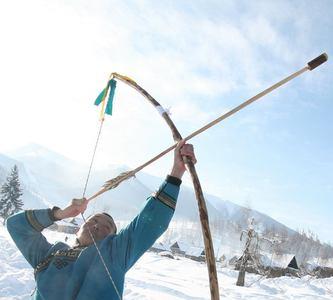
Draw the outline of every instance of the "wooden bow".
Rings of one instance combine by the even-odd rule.
[[[213,245],[209,225],[208,214],[199,179],[195,167],[191,161],[185,161],[187,168],[189,171],[192,179],[199,208],[199,212],[203,235],[210,284],[211,300],[220,300]],[[276,89],[302,74],[307,71],[311,71],[323,63],[327,61],[328,57],[326,53],[324,53],[307,63],[305,67],[290,75],[261,92],[247,100],[231,110],[192,133],[184,139],[186,141],[194,137],[232,115]],[[145,90],[130,78],[113,72],[110,76],[122,81],[138,91],[140,93],[156,108],[167,123],[172,133],[173,137],[176,142],[180,141],[182,137],[167,113],[159,103]],[[88,199],[88,202],[109,190],[114,188],[124,181],[133,176],[142,169],[166,154],[175,148],[176,144],[171,146],[156,156],[137,168],[128,172],[125,172],[114,178],[106,182],[101,190],[96,193]]]
[[[211,300],[219,300],[219,291],[215,259],[213,244],[209,226],[209,222],[207,209],[201,186],[194,164],[189,160],[185,159],[186,166],[191,176],[194,187],[199,209],[200,218],[205,248],[206,262],[207,262],[210,285]],[[112,73],[112,77],[117,79],[132,87],[145,97],[159,112],[169,127],[172,133],[175,143],[183,139],[177,128],[167,113],[160,104],[160,103],[153,98],[149,93],[130,78],[116,73]],[[117,183],[117,178],[112,182],[109,181],[103,186],[106,187],[111,184],[114,188],[114,184],[119,184],[122,180]],[[134,171],[130,171],[131,174],[125,173],[130,177],[135,175]],[[121,178],[122,175],[117,176]]]

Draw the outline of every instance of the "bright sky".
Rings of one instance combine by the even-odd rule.
[[[0,2],[0,81],[0,122],[1,134],[0,153],[32,142],[40,144],[74,159],[88,163],[90,158],[98,127],[98,109],[91,104],[103,88],[110,73],[115,71],[133,78],[166,107],[170,109],[172,118],[185,136],[279,80],[305,66],[307,62],[324,52],[332,54],[333,2],[328,0],[310,1],[120,1],[70,1],[12,0]],[[333,181],[332,64],[330,59],[325,65],[300,77],[193,140],[198,158],[197,169],[204,191],[242,205],[246,204],[271,216],[294,229],[301,228],[314,230],[322,240],[332,242]],[[172,144],[172,136],[156,111],[136,92],[119,82],[115,96],[114,115],[106,120],[97,156],[97,164],[125,164],[136,167]],[[172,161],[172,154],[145,170],[162,177],[169,171]]]

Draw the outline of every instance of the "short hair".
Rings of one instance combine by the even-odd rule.
[[[115,235],[117,232],[117,227],[111,215],[105,212],[101,213],[107,216],[111,219],[112,223],[114,225],[115,231]]]

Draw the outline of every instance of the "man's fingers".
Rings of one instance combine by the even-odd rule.
[[[181,156],[186,157],[191,160],[194,164],[197,162],[194,152],[194,148],[192,144],[186,144],[186,141],[184,140],[180,140],[182,141],[179,141],[175,149],[176,154],[178,152]]]
[[[185,140],[180,140],[182,141],[179,141],[175,149],[175,151],[180,151],[180,150],[184,145],[186,142]]]
[[[82,205],[86,203],[87,201],[87,199],[85,198],[81,198],[79,199],[73,199],[72,202],[73,205]]]
[[[185,144],[180,150],[180,154],[183,156],[185,156],[189,158],[194,164],[197,162],[194,152],[194,148],[192,144]]]
[[[194,152],[194,148],[192,144],[186,144],[181,148],[180,152],[181,150],[181,154],[186,153]]]
[[[181,157],[185,158],[189,160],[194,164],[198,163],[197,162],[196,158],[195,157],[195,156],[184,155]],[[186,164],[186,161],[185,162]]]
[[[187,144],[183,146],[180,150],[180,154],[183,155],[190,156],[194,156],[194,150],[193,145],[189,144]]]
[[[185,157],[191,160],[193,164],[196,164],[197,161],[194,155],[192,156],[188,155],[184,155]]]

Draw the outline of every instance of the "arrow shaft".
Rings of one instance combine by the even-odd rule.
[[[192,133],[183,139],[187,141],[200,134],[210,128],[216,125],[222,121],[233,115],[247,106],[258,100],[276,89],[302,74],[303,73],[309,70],[309,66],[307,66],[292,74],[278,82],[261,92],[245,101],[236,107],[232,109],[226,113],[202,127]],[[163,151],[154,157],[138,167],[131,172],[135,174],[165,155],[177,147],[177,142]],[[110,189],[103,188],[87,200],[91,200],[102,194]],[[126,175],[119,183],[128,179],[130,176],[126,177]]]

